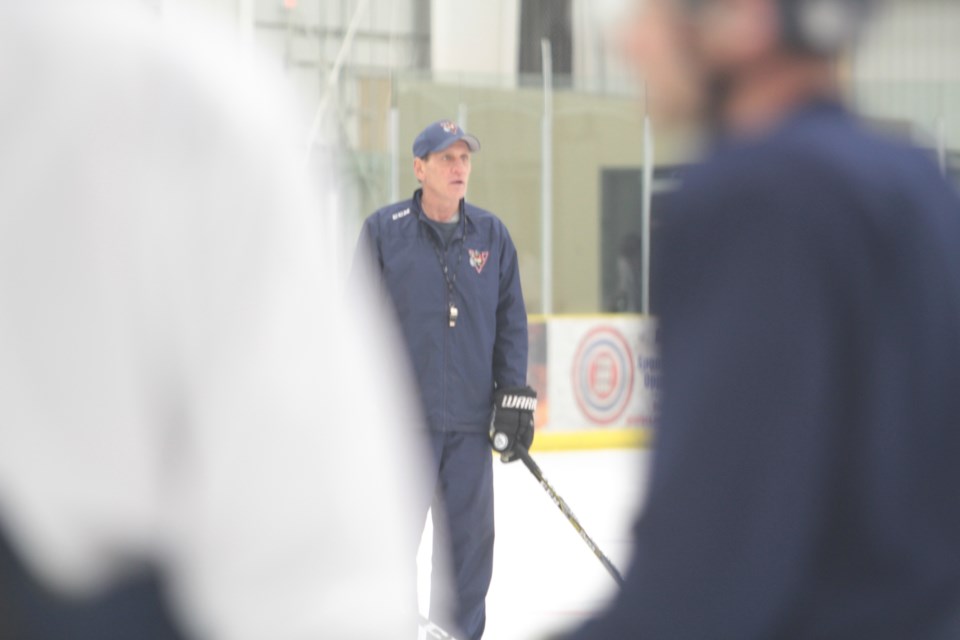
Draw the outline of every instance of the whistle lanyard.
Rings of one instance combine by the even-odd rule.
[[[437,230],[427,231],[431,236],[431,241],[441,269],[448,291],[448,326],[453,329],[456,325],[459,314],[459,310],[454,301],[454,292],[457,276],[462,262],[463,252],[463,245],[465,234],[465,218],[462,205],[460,215],[463,226],[463,233],[459,240],[461,246],[458,252],[457,262],[451,273],[446,261],[446,247],[441,248],[441,242],[433,235]],[[450,241],[454,243],[458,240],[454,238]]]

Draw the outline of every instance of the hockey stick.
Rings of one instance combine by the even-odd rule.
[[[543,475],[542,471],[530,455],[528,451],[522,447],[517,447],[516,453],[567,519],[619,586],[623,586],[624,581],[620,573],[586,532],[563,498],[559,496]]]
[[[421,614],[419,616],[419,622],[420,626],[426,633],[426,638],[429,640],[456,640],[456,638],[438,625]]]

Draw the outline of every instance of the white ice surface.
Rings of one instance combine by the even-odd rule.
[[[614,593],[617,586],[600,562],[529,471],[519,462],[505,465],[496,460],[494,473],[496,533],[494,576],[487,601],[487,625],[484,640],[536,640],[555,630],[569,627],[602,607]],[[586,532],[621,572],[625,569],[630,553],[630,529],[645,495],[650,453],[645,450],[599,450],[533,454],[545,477],[574,513]],[[421,612],[427,612],[431,531],[428,523],[418,557]]]

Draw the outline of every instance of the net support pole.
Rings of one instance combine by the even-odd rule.
[[[388,118],[388,143],[390,167],[390,187],[389,202],[395,202],[399,200],[400,146],[400,115],[398,107],[394,105],[390,107]]]
[[[553,217],[552,192],[553,188],[553,92],[552,50],[550,39],[542,38],[541,43],[543,85],[543,111],[541,123],[541,289],[542,313],[550,315],[553,311],[553,257],[552,253]]]
[[[940,168],[945,177],[947,174],[947,156],[946,133],[945,119],[944,98],[944,89],[942,85],[941,86],[938,109],[938,114],[936,122],[937,150],[937,155]]]
[[[641,211],[642,219],[642,305],[641,310],[643,314],[650,315],[650,264],[651,242],[651,214],[652,198],[654,189],[653,178],[654,159],[655,153],[653,131],[649,113],[644,116],[643,133],[643,146],[642,199]]]

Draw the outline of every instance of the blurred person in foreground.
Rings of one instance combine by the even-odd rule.
[[[279,79],[211,32],[174,29],[136,11],[136,3],[78,3],[62,1],[0,5],[0,140],[0,516],[0,638],[7,640],[100,640],[389,638],[414,624],[415,578],[406,555],[417,528],[408,521],[416,458],[398,426],[415,423],[391,345],[361,298],[341,302],[329,249],[315,219],[322,215],[296,150],[298,116]]]
[[[669,639],[946,640],[960,637],[960,211],[958,197],[926,154],[872,132],[841,104],[835,66],[836,55],[853,39],[868,7],[857,0],[648,0],[629,31],[629,54],[644,74],[657,115],[681,115],[707,124],[714,135],[705,161],[688,172],[663,217],[664,227],[656,242],[664,385],[648,500],[635,529],[633,556],[624,585],[607,610],[567,638],[578,640]]]

